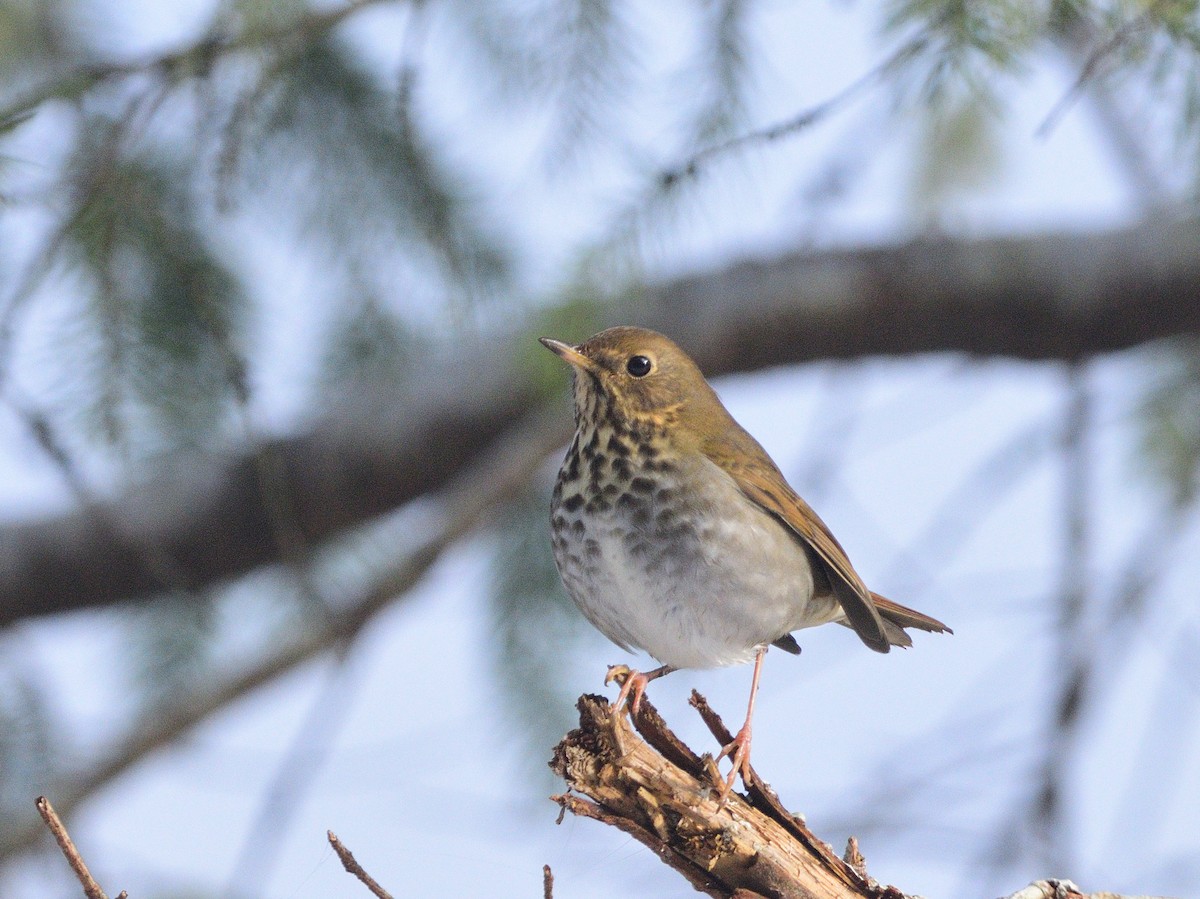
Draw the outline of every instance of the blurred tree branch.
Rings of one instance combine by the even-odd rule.
[[[1073,14],[1064,6],[1066,14],[1052,33],[1055,44],[1080,71],[1076,82],[1039,128],[1039,134],[1044,136],[1055,127],[1080,91],[1086,90],[1103,133],[1131,187],[1137,194],[1144,209],[1151,210],[1168,205],[1169,191],[1161,173],[1156,167],[1143,133],[1138,128],[1119,94],[1097,72],[1105,57],[1119,49],[1121,42],[1128,39],[1131,31],[1146,27],[1153,5],[1106,35],[1083,15]]]
[[[286,641],[276,641],[241,669],[200,681],[190,695],[180,696],[167,707],[157,707],[115,741],[106,753],[79,766],[81,773],[54,786],[60,809],[68,813],[106,784],[210,716],[263,685],[334,648],[348,644],[385,608],[414,588],[447,549],[477,527],[497,506],[510,499],[536,470],[555,441],[558,432],[544,417],[534,417],[518,428],[481,464],[473,466],[447,486],[437,501],[444,523],[409,553],[378,574],[361,594],[327,619],[321,626]],[[26,821],[8,821],[0,837],[0,860],[31,847],[41,830],[32,816]]]
[[[350,664],[357,634],[352,634],[347,640],[332,647],[324,682],[312,698],[302,721],[296,728],[263,794],[258,808],[245,829],[242,845],[228,879],[225,895],[231,898],[266,894],[271,875],[278,864],[290,823],[318,780],[318,773],[329,757],[351,707],[356,681],[354,665]],[[338,847],[331,839],[331,844],[340,857]]]
[[[232,36],[224,37],[211,34],[176,50],[143,59],[120,62],[101,62],[73,69],[50,80],[0,110],[0,132],[21,122],[49,100],[78,98],[104,82],[144,74],[160,75],[167,83],[207,75],[216,61],[224,56],[266,46],[281,45],[289,42],[310,43],[331,31],[351,16],[365,8],[397,0],[351,0],[342,6],[311,11],[286,19],[283,23],[257,27],[251,26]]]
[[[610,322],[631,321],[669,329],[711,375],[826,359],[945,352],[1036,360],[1072,360],[1200,330],[1200,224],[1186,221],[1083,235],[1064,234],[968,241],[927,237],[892,247],[807,253],[736,264],[722,270],[643,288],[605,313]],[[236,455],[186,457],[152,474],[108,506],[0,527],[0,626],[23,619],[162,593],[165,585],[147,563],[146,547],[171,560],[193,588],[219,582],[281,559],[256,471],[258,448]],[[306,434],[274,441],[268,449],[278,464],[278,488],[289,490],[297,532],[307,544],[325,540],[438,488],[492,445],[521,414],[540,403],[537,385],[510,361],[537,351],[524,333],[518,338],[456,355],[431,369],[407,396],[348,400]]]
[[[1031,799],[1028,822],[1042,862],[1061,871],[1073,868],[1074,835],[1068,832],[1067,795],[1071,766],[1078,763],[1077,743],[1085,713],[1094,694],[1097,658],[1095,629],[1087,619],[1089,581],[1088,570],[1091,535],[1089,511],[1093,476],[1087,444],[1093,415],[1085,365],[1076,362],[1067,368],[1066,401],[1062,435],[1062,479],[1063,557],[1058,599],[1057,644],[1053,650],[1058,681],[1053,688],[1053,720],[1048,723],[1041,768]]]

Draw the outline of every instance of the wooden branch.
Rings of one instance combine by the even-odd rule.
[[[580,725],[556,747],[551,766],[579,796],[568,793],[555,798],[564,810],[615,826],[643,843],[699,890],[713,897],[754,896],[806,899],[903,899],[901,891],[876,884],[842,859],[811,833],[801,819],[786,811],[771,790],[754,774],[746,797],[733,793],[722,803],[716,796],[721,780],[711,755],[697,756],[671,732],[645,697],[635,721],[639,737],[625,714],[615,714],[606,698],[587,694],[579,699]]]
[[[1200,333],[1200,223],[1184,221],[1089,234],[1053,234],[971,241],[931,237],[893,246],[799,253],[748,262],[642,289],[630,305],[604,310],[608,323],[639,323],[670,332],[710,375],[820,360],[947,351],[1033,360],[1071,360],[1167,337]],[[142,598],[164,590],[144,548],[153,547],[198,588],[280,560],[255,468],[260,449],[238,453],[178,458],[117,498],[100,517],[88,510],[0,527],[0,627],[21,619]],[[498,352],[454,356],[402,394],[386,393],[348,398],[305,434],[280,439],[269,446],[299,534],[310,546],[441,487],[541,402],[542,387],[512,360],[543,352],[528,334],[515,331],[492,342]],[[560,398],[561,440],[568,437],[567,401]]]
[[[809,830],[803,818],[788,811],[771,788],[752,770],[743,795],[732,792],[723,804],[716,797],[722,779],[710,753],[699,756],[677,738],[644,696],[637,716],[615,713],[605,697],[588,694],[579,698],[580,728],[571,731],[556,747],[549,767],[567,782],[570,791],[552,798],[561,806],[560,820],[567,811],[617,828],[638,840],[700,892],[723,899],[908,899],[898,887],[882,885],[869,876],[856,839],[851,837],[842,858]],[[1069,881],[1052,879],[1035,882],[1007,899],[1123,899],[1111,893],[1086,894]],[[721,746],[733,737],[703,697],[693,691],[692,702]]]
[[[87,899],[108,899],[106,894],[93,877],[60,818],[46,796],[37,797],[35,805],[43,820],[54,837],[60,849],[79,881]],[[116,899],[128,899],[126,891],[122,890]]]
[[[390,893],[379,884],[362,866],[354,857],[350,850],[341,842],[331,829],[327,834],[328,841],[342,863],[345,870],[356,877],[379,899],[393,899]]]

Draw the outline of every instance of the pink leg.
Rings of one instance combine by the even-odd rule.
[[[732,741],[722,749],[718,757],[718,761],[727,755],[731,757],[732,767],[727,780],[719,792],[719,799],[723,801],[731,790],[736,779],[740,772],[744,783],[748,780],[750,772],[750,756],[753,714],[762,665],[767,649],[765,645],[756,655],[746,719],[742,727]]]

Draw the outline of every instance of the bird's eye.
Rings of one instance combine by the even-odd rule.
[[[630,358],[627,363],[626,368],[629,374],[635,377],[640,378],[650,373],[653,366],[651,361],[648,357],[641,355],[635,355]]]

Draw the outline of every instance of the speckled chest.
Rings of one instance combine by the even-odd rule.
[[[552,532],[555,554],[563,575],[600,577],[603,552],[602,541],[618,540],[627,554],[649,574],[655,573],[674,548],[695,540],[695,530],[687,520],[678,461],[667,458],[664,432],[660,427],[627,428],[603,425],[579,428],[558,476],[552,503]]]
[[[755,647],[802,625],[812,583],[806,557],[783,527],[742,495],[731,479],[703,456],[673,453],[663,425],[647,424],[635,427],[604,422],[592,427],[584,417],[558,476],[551,512],[553,550],[563,582],[585,616],[604,634],[624,648],[639,648],[675,667],[710,667],[751,659]]]

